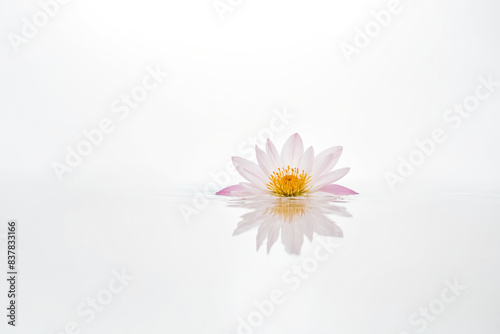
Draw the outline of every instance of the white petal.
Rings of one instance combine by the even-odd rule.
[[[272,166],[272,170],[275,171],[279,170],[278,169],[278,168],[283,167],[283,163],[282,163],[280,155],[275,146],[270,140],[271,139],[267,139],[266,146],[266,152]]]
[[[347,174],[349,172],[350,168],[343,168],[336,170],[326,174],[324,174],[314,181],[313,188],[314,186],[314,191],[318,190],[318,189],[327,184],[333,183],[337,181]]]
[[[301,157],[298,164],[299,171],[300,171],[304,170],[306,173],[310,175],[312,170],[314,158],[314,150],[312,146],[311,145],[304,153]]]
[[[324,173],[328,172],[334,168],[340,157],[343,149],[342,146],[336,146],[327,149],[322,152],[315,157],[314,160],[312,175],[314,176],[318,176]]]
[[[232,157],[232,160],[234,165],[237,170],[240,169],[252,174],[255,177],[259,179],[264,182],[267,178],[263,171],[262,170],[258,165],[251,161],[244,158],[235,156],[236,157]],[[241,175],[244,177],[246,176]]]
[[[254,195],[265,195],[270,193],[266,186],[265,188],[260,185],[261,184],[257,185],[252,183],[240,183],[243,187],[245,192],[248,192],[253,194]],[[239,193],[237,192],[232,192],[235,196],[239,196]]]
[[[300,158],[304,152],[304,148],[302,140],[299,134],[295,133],[295,134],[291,135],[285,143],[282,149],[281,156],[284,167],[289,166],[296,167]]]
[[[266,175],[270,175],[272,173],[273,169],[272,164],[269,158],[263,150],[261,150],[256,144],[255,148],[256,152],[256,157],[259,165],[262,170]]]

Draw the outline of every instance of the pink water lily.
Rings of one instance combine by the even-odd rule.
[[[334,184],[348,173],[351,168],[343,168],[332,171],[339,159],[342,152],[342,146],[332,147],[315,156],[313,146],[305,150],[300,135],[295,133],[286,141],[280,154],[273,143],[268,138],[265,152],[256,146],[256,156],[258,164],[241,157],[232,157],[233,164],[240,175],[247,181],[227,187],[219,191],[217,195],[242,197],[260,195],[271,195],[285,197],[305,196],[312,193],[319,192],[328,193],[336,195],[352,195],[358,193],[348,188]]]

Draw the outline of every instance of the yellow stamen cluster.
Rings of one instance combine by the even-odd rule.
[[[269,178],[270,181],[267,184],[267,188],[271,191],[277,196],[288,197],[298,196],[302,195],[307,192],[311,188],[308,185],[310,181],[310,177],[303,171],[299,174],[299,168],[291,168],[288,165],[287,168],[278,168],[278,171],[272,173]]]

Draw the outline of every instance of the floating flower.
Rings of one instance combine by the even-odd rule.
[[[315,156],[313,146],[305,150],[300,135],[296,133],[288,138],[279,154],[274,144],[268,139],[266,145],[266,153],[256,145],[255,149],[258,164],[241,157],[233,157],[232,161],[239,174],[247,181],[227,187],[219,191],[216,195],[235,196],[241,197],[259,195],[272,195],[282,197],[294,197],[308,195],[315,192],[322,192],[337,195],[347,195],[358,194],[352,190],[334,183],[342,178],[349,172],[350,168],[343,168],[331,171],[337,163],[342,152],[342,146],[332,147]]]

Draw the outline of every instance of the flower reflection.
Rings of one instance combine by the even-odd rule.
[[[313,196],[309,197],[274,197],[270,200],[269,197],[249,198],[231,202],[230,206],[253,210],[243,215],[233,234],[238,235],[253,228],[258,226],[257,239],[257,251],[267,238],[267,253],[281,235],[286,252],[299,255],[305,235],[311,242],[314,233],[324,236],[343,237],[342,231],[330,217],[332,215],[351,217],[350,213],[342,206],[336,205],[343,202],[336,197],[326,196]]]

